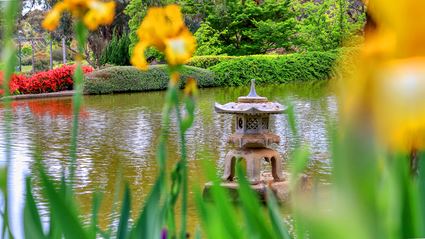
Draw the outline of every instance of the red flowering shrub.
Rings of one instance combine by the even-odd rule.
[[[14,75],[9,85],[12,94],[34,94],[41,93],[54,92],[68,90],[73,90],[73,81],[72,76],[76,67],[72,65],[73,66],[65,66],[44,72],[40,72],[35,74],[30,77],[26,77],[22,75]],[[86,67],[87,66],[83,67],[83,73],[89,73],[93,71],[93,67]],[[1,95],[4,92],[0,92]],[[1,75],[0,80],[1,82]]]
[[[23,75],[20,75],[14,74],[9,82],[9,86],[10,92],[11,94],[15,94],[19,92],[19,83],[17,82],[21,82],[25,80],[27,78]],[[4,93],[4,92],[2,88],[3,84],[3,72],[0,71],[0,95],[3,95]]]

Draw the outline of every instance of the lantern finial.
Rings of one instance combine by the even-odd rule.
[[[251,88],[249,93],[247,97],[259,97],[256,92],[255,85],[255,79],[251,79]]]

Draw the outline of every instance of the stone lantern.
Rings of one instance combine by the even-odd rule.
[[[270,131],[270,118],[271,114],[280,114],[284,112],[286,108],[282,105],[275,102],[271,102],[265,97],[258,96],[255,89],[255,80],[251,80],[251,90],[247,96],[239,97],[237,102],[233,102],[222,105],[215,103],[215,109],[216,113],[235,114],[235,133],[230,136],[229,141],[236,147],[225,155],[224,174],[222,178],[225,182],[234,182],[236,160],[244,160],[246,163],[246,175],[249,182],[253,185],[257,185],[264,181],[261,172],[262,160],[271,163],[271,174],[274,182],[279,182],[284,180],[282,170],[282,158],[276,150],[269,147],[273,144],[278,144],[280,141],[280,137]]]

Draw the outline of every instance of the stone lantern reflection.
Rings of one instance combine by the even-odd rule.
[[[271,174],[275,182],[283,181],[282,166],[282,158],[278,152],[270,147],[273,144],[279,144],[281,138],[270,131],[270,114],[280,114],[284,112],[286,108],[282,105],[275,102],[271,102],[265,97],[258,96],[255,87],[255,80],[251,80],[251,90],[247,96],[239,97],[237,102],[233,102],[222,105],[215,103],[215,109],[217,113],[235,114],[235,126],[236,132],[230,136],[229,140],[236,148],[228,152],[225,157],[225,162],[223,180],[229,182],[233,182],[235,175],[235,170],[236,160],[244,160],[246,163],[246,176],[250,183],[254,185],[259,184],[262,180],[261,172],[262,160],[271,163]]]

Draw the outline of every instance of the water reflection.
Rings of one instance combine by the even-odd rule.
[[[100,212],[100,222],[102,227],[106,227],[111,221],[117,221],[118,215],[112,212],[113,194],[118,176],[122,172],[122,180],[128,182],[133,192],[133,215],[136,215],[157,174],[155,152],[160,130],[160,123],[164,92],[92,96],[85,96],[84,107],[80,119],[78,142],[78,154],[75,188],[81,206],[80,210],[86,215],[90,214],[91,196],[93,192],[98,191],[105,193]],[[49,175],[58,180],[69,166],[69,145],[71,132],[72,100],[68,98],[19,101],[13,102],[12,151],[11,173],[9,183],[14,203],[13,215],[22,215],[22,200],[25,174],[33,176],[35,185],[34,194],[42,200],[41,207],[45,207],[35,166],[33,152],[39,152]],[[299,84],[259,87],[256,92],[273,100],[291,102],[294,106],[298,128],[302,143],[311,146],[312,158],[308,172],[320,181],[326,182],[330,171],[326,124],[329,118],[335,119],[337,112],[335,96],[327,89],[326,83],[317,83],[310,84]],[[193,126],[187,133],[190,184],[202,184],[206,181],[201,170],[200,161],[205,160],[216,162],[218,169],[222,169],[224,154],[231,148],[227,143],[227,138],[233,131],[232,116],[215,114],[212,106],[215,101],[222,103],[236,100],[238,96],[247,94],[249,88],[244,88],[209,89],[200,91],[200,96],[197,102],[196,119]],[[284,115],[277,115],[270,126],[282,139],[281,144],[275,147],[286,159],[294,145],[293,136]],[[172,115],[168,157],[170,164],[178,158],[178,138],[176,134],[176,119]],[[0,134],[0,161],[5,163],[5,153],[4,134]],[[196,225],[194,204],[189,204],[190,225]],[[12,224],[17,231],[21,224],[20,217],[14,217]],[[0,119],[3,123],[4,109],[0,104]],[[2,123],[0,130],[5,130]]]

